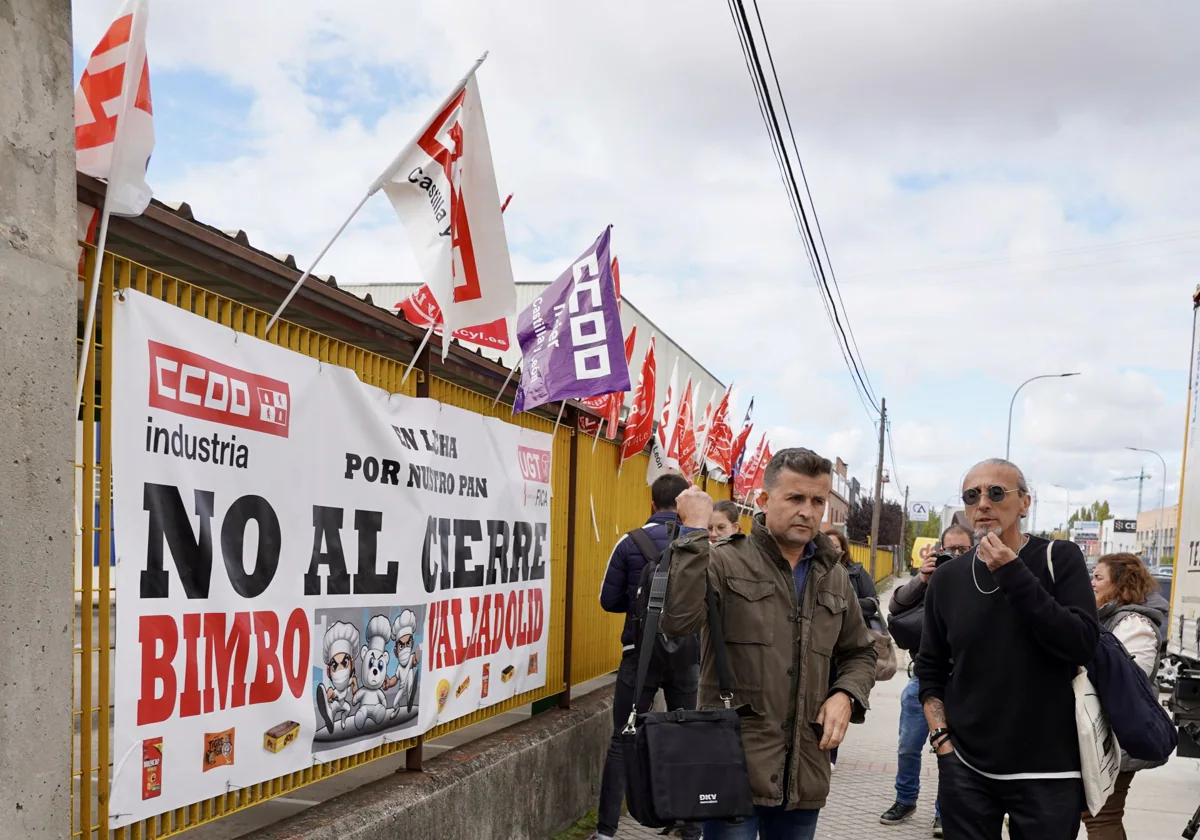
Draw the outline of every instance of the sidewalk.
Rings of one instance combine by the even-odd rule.
[[[922,793],[916,815],[908,823],[894,827],[880,825],[879,816],[893,803],[900,693],[907,681],[905,670],[907,661],[902,652],[902,668],[894,679],[877,685],[871,696],[871,709],[864,724],[853,726],[839,752],[839,762],[833,775],[830,798],[820,817],[817,833],[818,840],[914,840],[931,837],[934,796],[937,784],[936,765],[932,755],[923,760]],[[1174,757],[1165,767],[1136,775],[1129,796],[1125,820],[1126,835],[1137,840],[1176,840],[1200,802],[1200,760]],[[620,838],[658,838],[658,831],[645,829],[626,817],[621,824]],[[891,593],[881,593],[885,606]],[[1081,830],[1080,838],[1086,840],[1086,832]]]

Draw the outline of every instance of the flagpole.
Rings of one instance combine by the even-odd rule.
[[[563,400],[560,404],[560,409],[557,416],[552,434],[552,439],[556,434],[557,430],[560,424],[563,413],[565,408],[566,400]]]
[[[412,369],[422,352],[425,348],[433,333],[434,329],[432,322],[427,329],[424,336],[404,373],[400,385],[404,385]]]
[[[414,136],[402,149],[380,176],[373,182],[367,192],[306,270],[296,282],[269,321],[266,330],[267,334],[320,261],[365,204],[395,173],[421,137],[447,106],[459,93],[489,54],[485,52],[472,66],[468,72],[454,87]]]
[[[604,419],[599,419],[597,428],[593,443],[592,450],[593,454],[595,452],[598,441],[604,421]]]
[[[94,326],[100,280],[110,217],[106,194],[98,233],[92,277],[83,335],[83,345],[77,374],[76,395],[74,407],[77,412],[82,400]],[[106,342],[110,340],[106,335]]]
[[[517,366],[515,364],[509,371],[505,380],[493,401],[492,406],[494,408],[510,383],[516,371]]]

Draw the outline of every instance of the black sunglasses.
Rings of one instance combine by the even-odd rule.
[[[1000,485],[992,485],[986,490],[989,501],[996,504],[1003,502],[1007,495],[1014,492],[1019,492],[1015,489],[1006,489]],[[968,488],[962,492],[962,499],[965,505],[969,507],[977,505],[979,502],[982,494],[980,490],[976,488]]]

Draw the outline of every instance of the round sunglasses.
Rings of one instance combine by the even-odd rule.
[[[1019,491],[1016,489],[1007,489],[1000,485],[991,485],[986,489],[987,496],[990,501],[995,504],[1003,502],[1007,495]],[[962,499],[965,505],[969,507],[977,505],[983,493],[977,488],[968,488],[962,492]]]

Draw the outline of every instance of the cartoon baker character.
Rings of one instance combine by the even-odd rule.
[[[364,729],[367,721],[383,723],[388,714],[386,696],[384,688],[387,678],[387,668],[390,656],[385,647],[391,639],[391,624],[385,614],[371,617],[366,629],[367,644],[361,648],[362,669],[361,676],[362,687],[356,692],[354,698],[356,705],[355,724],[359,730]]]
[[[400,686],[392,700],[391,716],[398,716],[403,709],[409,713],[417,696],[420,656],[420,648],[415,642],[415,636],[417,619],[415,613],[409,609],[404,609],[394,621],[392,625],[392,632],[395,643],[394,650],[397,660],[396,674],[385,685],[385,690]]]
[[[330,626],[324,635],[323,653],[329,685],[320,684],[317,690],[322,696],[318,698],[318,704],[330,735],[334,732],[335,725],[344,730],[346,719],[351,715],[358,686],[355,675],[354,656],[359,643],[359,632],[352,624],[339,621]]]

